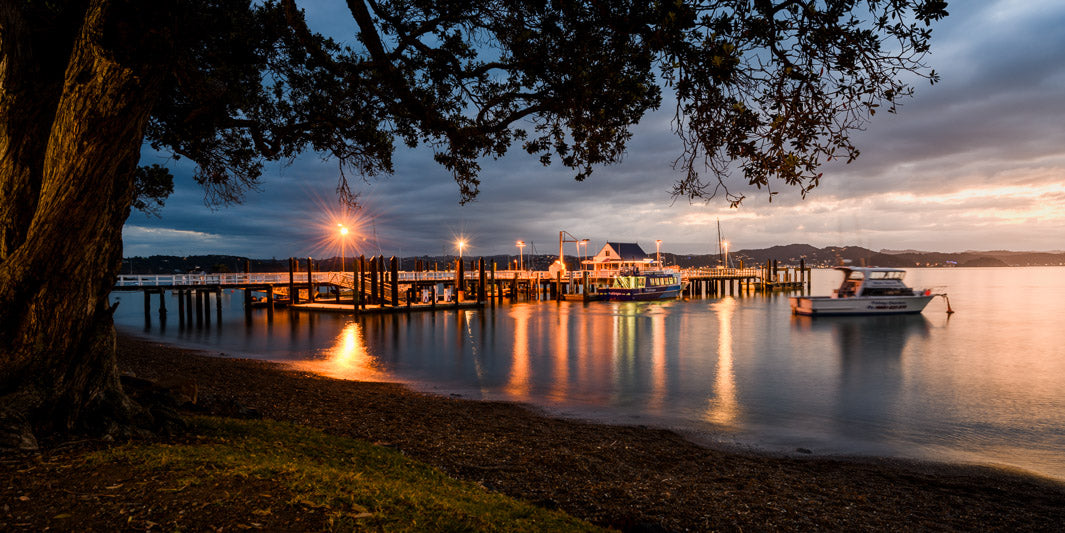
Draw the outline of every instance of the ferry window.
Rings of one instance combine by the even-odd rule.
[[[899,280],[903,279],[904,272],[871,272],[869,277],[872,279]]]
[[[859,271],[852,271],[849,275],[849,279],[857,280],[861,280],[864,279],[864,273]]]

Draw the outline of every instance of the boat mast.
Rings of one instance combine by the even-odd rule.
[[[726,266],[724,264],[722,252],[722,245],[720,224],[720,220],[716,218],[717,224],[717,234],[718,252],[719,260],[722,260],[722,266]]]

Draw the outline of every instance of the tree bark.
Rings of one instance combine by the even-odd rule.
[[[114,53],[108,17],[119,17],[128,4],[106,0],[90,1],[65,57],[42,35],[28,36],[11,24],[19,9],[7,4],[0,16],[0,158],[0,410],[0,447],[36,448],[37,436],[67,433],[113,433],[129,426],[140,411],[121,391],[114,357],[114,331],[108,297],[122,258],[121,232],[133,198],[133,173],[138,162],[144,128],[157,94],[160,76],[149,67]],[[26,63],[62,57],[65,61],[54,67],[63,74],[52,81],[48,69]]]

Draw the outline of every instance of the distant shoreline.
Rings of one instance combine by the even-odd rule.
[[[1065,483],[993,468],[877,459],[848,460],[770,455],[703,447],[671,431],[590,423],[552,418],[513,403],[466,400],[419,393],[399,384],[344,381],[288,370],[276,363],[219,357],[119,334],[119,368],[147,379],[179,379],[196,383],[203,406],[240,405],[260,410],[265,416],[388,445],[455,476],[549,508],[557,508],[600,525],[626,529],[655,527],[666,530],[749,529],[887,529],[912,528],[1048,530],[1059,527],[1065,508]]]
[[[830,268],[846,261],[853,265],[905,268],[1065,266],[1065,252],[968,251],[964,252],[877,251],[855,246],[817,248],[803,243],[762,249],[747,249],[728,252],[728,263],[733,266],[759,267],[775,261],[781,266],[799,267],[800,262],[811,268]],[[289,272],[289,259],[257,259],[231,255],[168,256],[157,255],[146,257],[124,257],[120,273],[135,275],[188,273]],[[719,254],[693,254],[663,252],[660,257],[663,265],[684,268],[713,267],[723,264],[724,258]],[[419,268],[430,270],[448,270],[458,257],[448,255],[436,256],[421,255],[398,258],[400,270],[413,271]],[[523,267],[530,270],[545,270],[558,259],[558,254],[523,254]],[[484,258],[489,266],[494,262],[503,270],[520,259],[517,254],[470,255],[466,260]],[[342,262],[339,257],[314,258],[319,271],[340,270]],[[567,255],[566,260],[572,268],[578,267],[578,258]],[[345,257],[345,265],[350,267],[358,256]]]

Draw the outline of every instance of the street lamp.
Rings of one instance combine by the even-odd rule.
[[[457,243],[456,242],[459,252],[459,258],[461,261],[462,257],[462,254],[463,250],[466,245],[467,244],[465,240],[458,240]]]
[[[345,273],[345,245],[346,237],[349,232],[348,228],[339,223],[338,223],[341,245],[341,274]]]
[[[526,244],[523,240],[517,240],[516,245],[519,249],[519,270],[523,270],[523,250]]]
[[[656,261],[658,264],[658,268],[661,269],[660,247],[662,241],[663,240],[659,239],[655,241],[656,243]]]
[[[728,250],[729,242],[727,241],[723,241],[722,244],[724,255],[723,259],[725,268],[728,268]]]
[[[582,239],[578,244],[578,250],[580,255],[580,246],[584,246],[584,253],[580,261],[581,266],[581,270],[584,270],[583,263],[584,258],[586,258],[587,254],[587,246],[589,242],[589,239]]]

